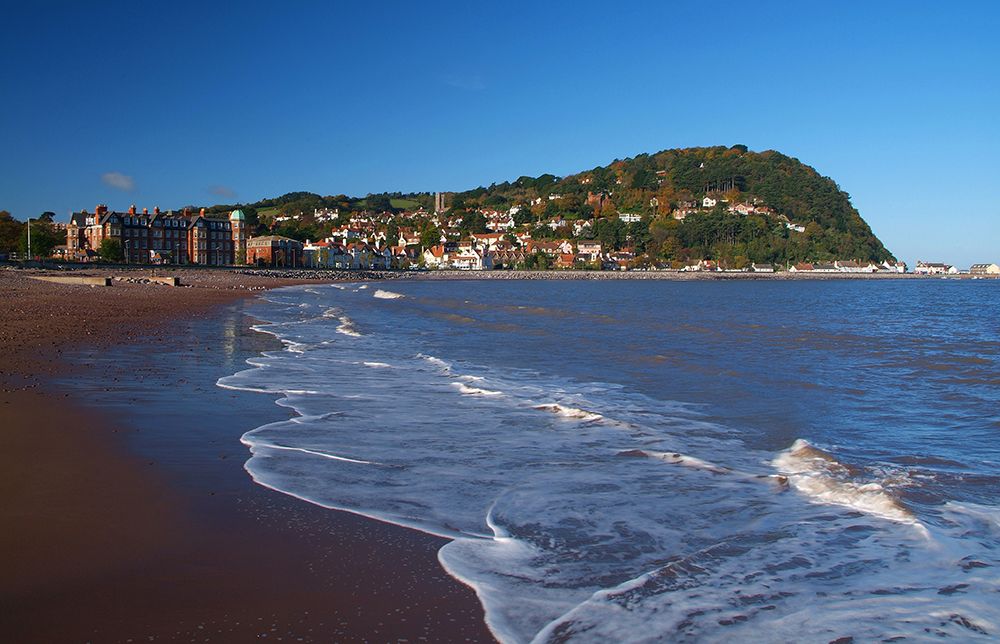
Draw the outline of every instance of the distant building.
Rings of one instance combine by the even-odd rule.
[[[444,213],[449,209],[446,205],[446,193],[438,192],[435,194],[434,211],[437,213]]]
[[[577,243],[577,255],[580,260],[593,262],[600,260],[602,253],[602,246],[600,241],[588,241],[582,240]]]
[[[111,211],[101,203],[92,214],[85,210],[73,213],[66,229],[67,241],[65,254],[68,259],[84,259],[96,255],[105,239],[114,239],[120,244],[126,263],[162,263],[214,265],[231,265],[237,262],[245,247],[245,218],[240,210],[233,211],[229,217],[207,215],[204,208],[192,215],[187,208],[181,213],[162,213],[157,206],[150,214],[146,208],[140,213],[133,204],[126,213]]]
[[[641,215],[632,213],[618,213],[618,218],[624,223],[636,223],[641,221],[642,217]]]
[[[317,222],[328,222],[333,221],[339,218],[339,209],[325,209],[327,208],[319,209],[314,209],[314,217]]]
[[[959,272],[954,266],[942,263],[926,262],[918,260],[914,269],[914,273],[927,275],[942,274],[956,274]]]
[[[857,262],[852,260],[839,260],[834,262],[837,269],[841,272],[848,272],[853,273],[866,272],[866,266],[863,266]]]
[[[971,275],[1000,275],[1000,266],[994,263],[982,263],[980,264],[973,264],[969,271]]]
[[[258,237],[252,237],[247,241],[246,260],[247,264],[262,267],[299,267],[303,266],[304,248],[302,242],[285,237],[273,235]]]

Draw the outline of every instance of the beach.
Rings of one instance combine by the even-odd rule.
[[[288,415],[262,397],[237,397],[230,408],[214,408],[211,399],[237,394],[213,389],[211,379],[222,376],[212,350],[224,329],[231,334],[225,359],[234,363],[280,344],[251,330],[243,309],[259,291],[305,281],[212,271],[173,271],[187,288],[142,283],[149,269],[117,273],[111,288],[31,281],[23,271],[0,270],[0,348],[3,352],[0,399],[5,465],[0,470],[2,568],[0,631],[6,641],[31,642],[184,640],[189,641],[244,641],[257,638],[281,641],[326,641],[356,639],[490,640],[475,593],[443,572],[436,558],[443,539],[345,513],[332,512],[254,484],[242,467],[248,453],[239,436],[268,418],[280,420]],[[142,404],[120,399],[125,390],[183,394],[179,409],[186,406],[188,388],[168,384],[175,369],[156,358],[174,351],[197,355],[202,419],[167,414],[144,417]],[[171,427],[167,419],[188,418],[180,428]],[[120,359],[121,347],[129,347],[132,359]],[[137,364],[148,350],[149,365]]]

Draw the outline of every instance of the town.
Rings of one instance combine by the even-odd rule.
[[[850,259],[779,264],[704,259],[667,262],[654,260],[628,244],[639,229],[648,235],[650,215],[601,209],[609,195],[588,191],[586,203],[595,206],[602,217],[569,219],[558,216],[537,218],[532,213],[545,213],[547,204],[564,198],[555,193],[504,209],[480,208],[471,211],[482,233],[465,224],[470,211],[450,212],[447,193],[435,193],[433,209],[341,210],[337,208],[316,208],[310,213],[278,210],[260,217],[253,227],[242,210],[208,213],[205,208],[163,212],[158,208],[138,210],[134,204],[122,213],[102,205],[72,213],[69,223],[58,223],[45,216],[27,227],[27,240],[30,245],[30,227],[35,225],[36,249],[29,257],[48,257],[65,262],[116,262],[131,265],[184,265],[357,270],[550,270],[724,272],[833,274],[907,274],[906,262],[889,260],[879,262]],[[683,200],[672,205],[668,215],[677,222],[719,210],[736,217],[763,216],[792,235],[806,233],[806,228],[756,200],[730,204],[721,192],[713,192],[698,200]],[[1000,265],[978,262],[965,271],[947,263],[917,261],[913,274],[1000,276]],[[323,239],[297,239],[277,233],[303,221],[325,231]],[[606,231],[609,221],[625,231],[623,244],[605,243],[594,232],[603,225]],[[65,243],[46,246],[39,241],[40,225],[54,235],[65,235]],[[653,210],[659,205],[654,197],[649,204]],[[252,235],[253,229],[270,233]]]

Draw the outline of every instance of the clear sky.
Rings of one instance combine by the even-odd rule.
[[[0,14],[0,206],[22,219],[50,209],[66,220],[70,211],[106,203],[115,208],[246,202],[302,189],[324,194],[463,189],[545,172],[563,175],[629,156],[674,147],[745,144],[753,150],[777,149],[835,178],[889,249],[912,265],[917,258],[959,264],[1000,259],[1000,2],[686,2],[398,3],[294,2],[222,7],[213,2],[67,3],[39,1],[7,4]]]

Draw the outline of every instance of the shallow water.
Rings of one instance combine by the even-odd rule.
[[[246,467],[257,482],[317,504],[364,514],[451,538],[438,557],[449,572],[478,590],[492,631],[505,641],[701,640],[830,641],[839,638],[992,639],[1000,632],[1000,362],[1000,283],[991,281],[682,283],[674,282],[489,282],[398,282],[378,287],[299,287],[271,292],[253,312],[286,348],[251,359],[249,368],[219,381],[223,387],[271,393],[297,416],[252,430],[243,439],[253,454]]]

